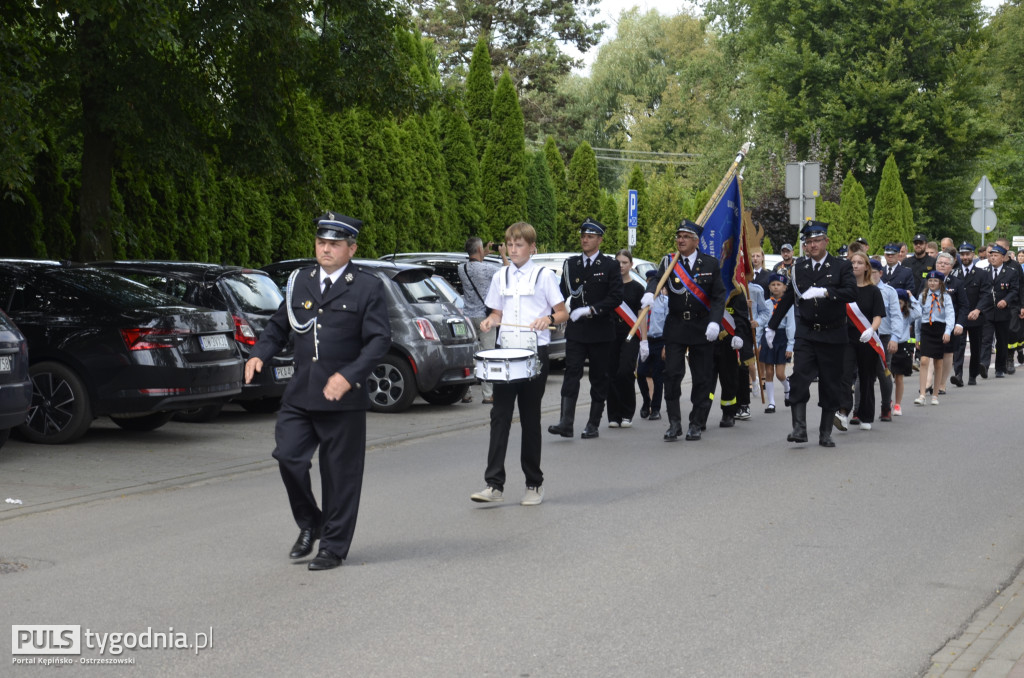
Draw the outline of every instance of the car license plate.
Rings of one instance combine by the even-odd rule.
[[[294,373],[294,366],[288,365],[290,366],[274,367],[274,375],[276,380],[283,380],[288,379],[292,377]]]
[[[464,337],[468,334],[466,325],[461,322],[457,322],[452,324],[454,336],[457,337]]]
[[[226,335],[220,334],[215,335],[201,335],[199,336],[201,346],[204,351],[227,350],[229,347],[228,339]]]
[[[12,356],[0,356],[0,373],[8,373],[12,371]]]

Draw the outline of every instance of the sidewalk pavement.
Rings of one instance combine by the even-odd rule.
[[[951,640],[938,652],[933,655],[931,669],[925,674],[926,678],[1024,678],[1024,567],[1017,572],[1013,582],[999,592],[990,604],[976,613],[959,636]]]

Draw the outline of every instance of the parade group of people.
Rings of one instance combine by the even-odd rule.
[[[699,251],[702,225],[684,219],[675,230],[676,253],[664,256],[643,286],[632,279],[633,258],[627,249],[610,256],[600,251],[606,227],[589,217],[580,226],[581,253],[565,260],[561,276],[530,259],[537,249],[537,231],[525,221],[513,224],[505,231],[502,267],[484,261],[486,247],[478,237],[465,243],[469,261],[460,268],[466,311],[477,330],[482,355],[512,349],[525,356],[526,373],[482,382],[482,401],[491,405],[484,489],[470,496],[475,503],[502,502],[506,484],[505,457],[516,406],[522,428],[520,460],[527,487],[520,504],[531,507],[543,502],[541,406],[549,370],[550,330],[567,322],[565,366],[558,421],[547,428],[549,434],[573,439],[580,388],[586,365],[591,400],[581,439],[598,438],[605,417],[609,428],[631,428],[641,392],[640,418],[656,421],[667,415],[664,442],[699,441],[706,430],[717,390],[723,429],[750,417],[751,395],[763,385],[767,415],[777,412],[776,385],[780,386],[793,423],[788,442],[808,443],[807,406],[816,381],[820,411],[818,444],[834,448],[833,432],[902,416],[905,379],[920,371],[914,405],[938,405],[948,385],[971,386],[988,377],[994,348],[994,378],[1015,373],[1015,360],[1024,364],[1024,251],[1013,257],[1005,239],[978,250],[971,243],[933,242],[918,233],[911,254],[903,243],[886,243],[883,258],[871,257],[863,237],[829,254],[828,224],[811,220],[801,228],[802,257],[795,257],[792,244],[782,245],[782,262],[766,272],[762,250],[751,249],[749,284],[727,291],[718,259]],[[357,219],[328,212],[315,221],[317,265],[295,271],[287,284],[286,298],[260,337],[245,368],[246,382],[293,339],[296,371],[284,395],[275,431],[275,451],[299,535],[289,554],[294,559],[306,557],[321,543],[309,570],[334,569],[347,557],[358,511],[365,454],[367,397],[363,383],[389,349],[391,338],[381,281],[352,263],[362,222]],[[322,509],[312,493],[309,471],[319,448]],[[690,368],[690,405],[685,427],[681,408],[682,380]],[[966,383],[963,378],[967,343],[971,348]]]

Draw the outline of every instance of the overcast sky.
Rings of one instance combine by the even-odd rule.
[[[701,10],[698,3],[686,0],[601,0],[598,19],[608,24],[602,43],[609,41],[616,35],[616,23],[621,12],[634,7],[639,7],[641,11],[656,10],[664,16],[672,16],[686,10],[699,14]],[[599,46],[592,49],[583,57],[585,64],[582,73],[586,74],[589,70],[589,66],[596,57]],[[1001,4],[1003,0],[982,0],[982,6],[992,13]]]

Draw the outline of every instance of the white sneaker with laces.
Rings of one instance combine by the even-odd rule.
[[[503,501],[503,495],[502,491],[496,489],[491,486],[487,486],[484,490],[471,495],[471,500],[475,502],[485,503],[490,502],[499,502]]]
[[[520,504],[524,506],[533,506],[541,504],[543,500],[544,490],[543,486],[537,487],[527,486],[526,491]]]
[[[924,405],[925,403],[925,397],[923,394],[919,394],[919,395],[913,402],[917,405]]]
[[[841,431],[847,431],[849,423],[849,415],[836,412],[834,416],[833,422],[837,429]]]
[[[621,428],[630,428],[632,427],[632,423],[631,419],[627,418],[624,418],[621,422],[620,424]]]
[[[863,422],[860,425],[860,429],[863,430],[871,430],[873,424],[869,423]]]
[[[615,420],[610,420],[608,424],[608,428],[619,428],[621,423]]]
[[[744,420],[750,419],[751,415],[749,406],[744,405],[739,407],[737,412],[735,415],[735,419]]]
[[[939,403],[939,399],[935,396],[933,395],[931,399],[931,405],[938,405]]]
[[[899,404],[895,404],[893,408],[893,415],[896,416],[902,416],[903,414],[901,406]]]

